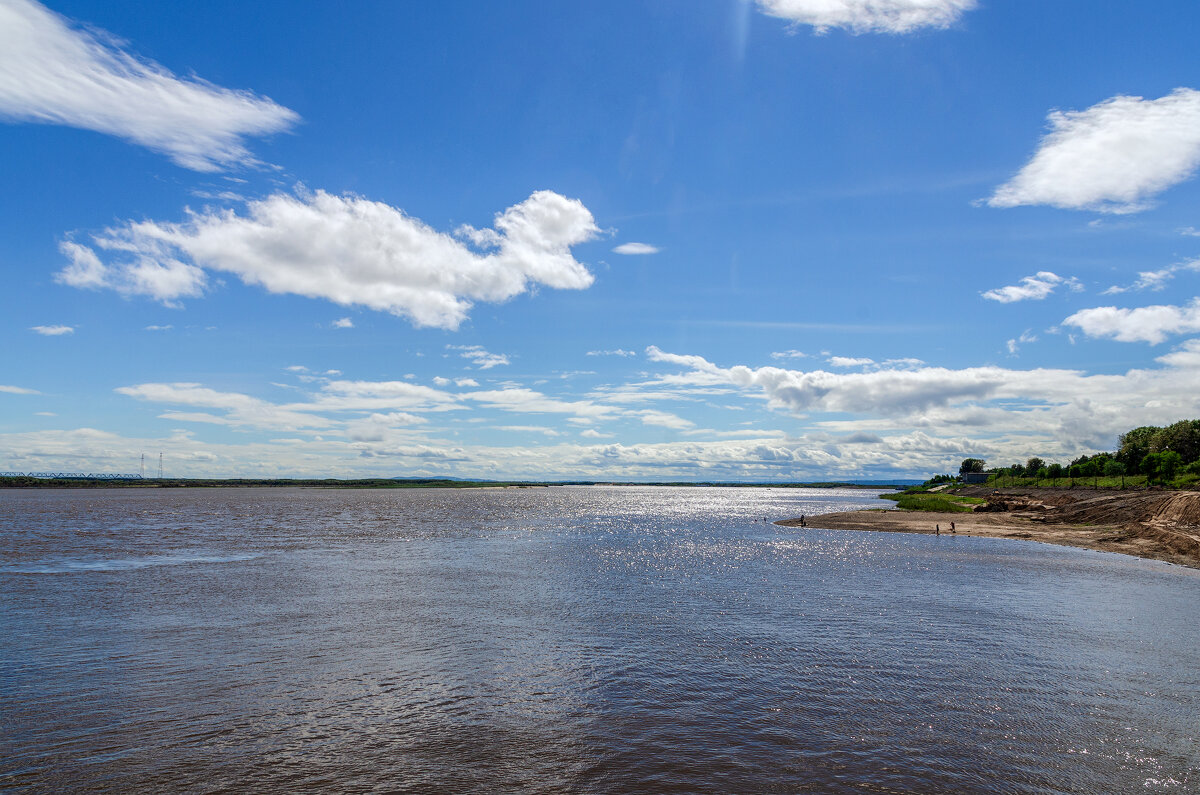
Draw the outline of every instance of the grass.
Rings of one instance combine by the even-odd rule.
[[[1030,487],[1053,488],[1091,488],[1120,490],[1132,488],[1143,489],[1149,485],[1147,475],[1127,475],[1123,477],[1107,477],[1103,476],[1074,478],[1040,479],[1028,477],[1014,478],[1006,476],[989,478],[986,485],[995,488]],[[1195,488],[1200,479],[1200,474],[1192,473],[1183,473],[1167,484],[1161,484],[1173,489]]]
[[[985,503],[983,499],[936,493],[916,491],[881,495],[884,499],[890,499],[897,502],[897,507],[903,510],[909,510],[933,512],[970,512],[973,505]]]

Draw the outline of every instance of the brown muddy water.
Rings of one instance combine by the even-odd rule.
[[[1200,572],[1134,558],[1006,540],[780,528],[762,521],[881,505],[872,491],[840,490],[584,487],[513,490],[128,489],[0,491],[0,788],[35,791],[764,792],[1200,792]]]

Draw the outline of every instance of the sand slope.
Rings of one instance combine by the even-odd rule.
[[[873,510],[826,514],[807,519],[809,528],[934,533],[937,526],[947,535],[952,521],[958,534],[1020,539],[1120,553],[1200,568],[1200,491],[1113,491],[1081,489],[1021,489],[995,490],[982,487],[961,488],[956,493],[987,498],[988,502],[970,513],[939,513],[892,510]],[[799,527],[798,518],[775,523],[782,526]]]

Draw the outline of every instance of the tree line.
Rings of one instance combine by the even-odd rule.
[[[1168,483],[1183,474],[1200,476],[1200,420],[1179,420],[1165,427],[1143,426],[1131,430],[1119,436],[1119,448],[1115,451],[1080,456],[1068,464],[1046,462],[1038,457],[1031,457],[1023,464],[1018,464],[987,471],[985,460],[976,458],[965,459],[960,466],[960,474],[991,472],[998,477],[1027,478],[1043,480],[1108,477],[1113,478],[1144,474],[1149,482]]]

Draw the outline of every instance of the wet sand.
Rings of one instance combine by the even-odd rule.
[[[1003,511],[987,512],[947,513],[878,509],[817,515],[805,519],[809,528],[934,534],[939,525],[943,534],[950,534],[950,523],[955,522],[957,535],[1017,539],[1110,552],[1163,561],[1200,569],[1200,528],[1171,522],[1153,521],[1075,524],[1054,522],[1045,514]],[[800,519],[789,519],[776,522],[779,526],[800,527]]]

